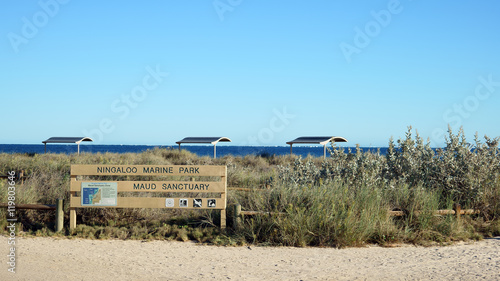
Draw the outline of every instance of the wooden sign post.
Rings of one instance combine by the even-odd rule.
[[[220,224],[221,228],[226,228],[227,180],[227,166],[175,165],[71,165],[70,204],[70,229],[74,229],[76,225],[76,208],[156,208],[179,209],[216,209],[221,211],[221,219]],[[204,177],[219,178],[219,181],[121,181],[78,180],[78,176],[159,176],[163,177],[173,176]],[[122,192],[175,193],[195,194],[207,193],[217,196],[207,198],[179,197],[122,197],[118,195]]]

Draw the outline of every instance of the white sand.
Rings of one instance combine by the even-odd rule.
[[[148,242],[135,241],[38,238],[18,238],[16,245],[16,274],[8,273],[7,256],[9,247],[7,237],[0,236],[1,260],[0,280],[500,280],[500,238],[488,239],[478,242],[464,243],[443,247],[423,247],[405,246],[393,248],[372,247],[339,249],[325,248],[253,247],[222,247],[202,245],[192,243],[156,241]]]

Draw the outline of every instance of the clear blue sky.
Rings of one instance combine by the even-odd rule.
[[[227,136],[233,140],[233,145],[282,145],[298,136],[333,135],[347,138],[350,146],[386,146],[390,137],[403,137],[409,124],[436,146],[442,145],[444,139],[440,136],[449,124],[456,130],[462,125],[470,142],[475,132],[492,137],[500,136],[500,31],[500,1],[426,1],[422,0],[378,1],[292,1],[207,0],[203,1],[110,1],[52,0],[30,1],[5,0],[0,11],[0,46],[2,107],[0,117],[3,122],[0,144],[38,143],[52,136],[89,136],[102,144],[139,144],[170,145],[187,136]]]

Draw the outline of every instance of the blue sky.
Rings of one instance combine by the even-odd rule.
[[[5,0],[0,11],[0,45],[2,110],[0,116],[4,123],[0,144],[38,143],[52,136],[90,136],[99,144],[139,144],[170,145],[187,136],[227,136],[233,140],[233,145],[282,145],[298,136],[332,135],[348,138],[350,146],[386,146],[390,137],[402,138],[410,125],[435,146],[441,146],[449,123],[455,131],[462,125],[470,142],[475,133],[492,137],[500,136],[500,52],[500,16],[500,1],[427,1],[421,0],[347,1],[249,1],[245,0],[169,1],[101,1],[57,0],[25,1]]]

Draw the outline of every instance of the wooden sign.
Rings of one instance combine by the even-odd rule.
[[[227,170],[226,166],[178,165],[71,165],[70,202],[70,229],[74,229],[76,225],[76,208],[156,208],[179,209],[215,209],[221,211],[221,229],[226,227],[226,216]],[[160,176],[164,178],[170,176],[185,176],[195,177],[199,176],[219,177],[219,181],[182,181],[176,180],[166,181],[114,180],[78,180],[79,175],[88,178],[92,176]],[[118,196],[122,192],[132,193],[136,192],[157,194],[151,197],[137,196]],[[170,193],[192,194],[192,197],[172,197]],[[157,193],[164,193],[164,197]]]

